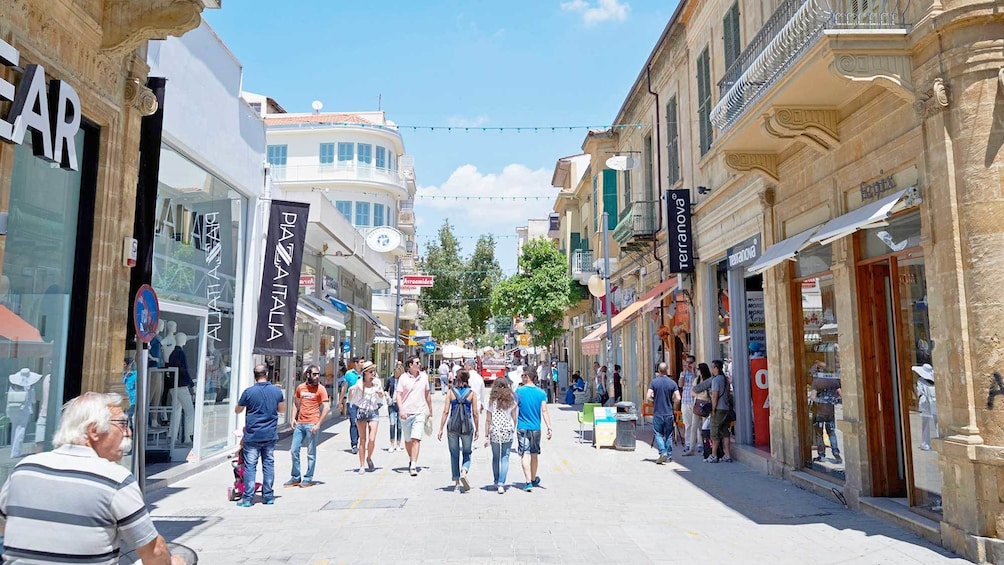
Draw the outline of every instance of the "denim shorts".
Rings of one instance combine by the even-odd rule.
[[[359,409],[357,413],[357,421],[366,422],[377,421],[379,417],[379,409],[373,410],[367,410]]]
[[[517,430],[517,440],[518,454],[521,456],[526,453],[535,454],[539,454],[540,450],[541,430]]]

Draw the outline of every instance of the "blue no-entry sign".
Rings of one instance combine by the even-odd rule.
[[[437,346],[435,341],[430,340],[423,343],[423,348],[425,352],[430,354],[435,352]]]
[[[351,343],[348,341],[344,341],[342,344],[342,351],[345,353],[349,353],[351,350]]]
[[[150,343],[157,333],[157,326],[159,318],[159,302],[153,288],[149,285],[142,285],[138,290],[134,302],[134,325],[138,339],[144,343]]]

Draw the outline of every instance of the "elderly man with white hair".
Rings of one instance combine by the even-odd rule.
[[[66,403],[53,441],[55,450],[30,456],[19,462],[0,491],[0,518],[4,523],[4,563],[69,563],[114,564],[119,562],[120,543],[136,548],[144,564],[184,564],[182,557],[170,555],[164,538],[159,535],[148,512],[139,486],[129,470],[117,463],[132,446],[130,424],[121,406],[123,398],[119,395],[88,392]]]

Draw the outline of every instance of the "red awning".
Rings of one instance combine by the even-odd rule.
[[[615,331],[632,320],[644,310],[653,301],[660,301],[665,294],[675,289],[677,284],[677,280],[675,276],[663,281],[611,319],[611,330]],[[598,355],[601,350],[601,343],[606,337],[606,325],[602,324],[582,340],[582,354],[587,355]]]
[[[37,329],[6,307],[0,304],[0,358],[27,357],[45,357],[51,353],[52,346],[51,342],[45,342]]]

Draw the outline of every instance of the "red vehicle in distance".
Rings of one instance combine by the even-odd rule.
[[[485,383],[486,387],[490,387],[498,377],[505,377],[507,373],[507,362],[504,358],[484,357],[479,357],[477,361],[477,368]]]

